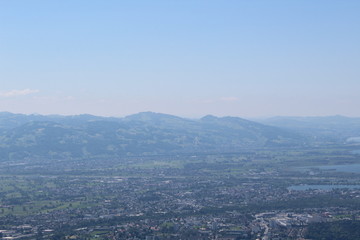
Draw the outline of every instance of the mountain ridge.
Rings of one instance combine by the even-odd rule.
[[[268,126],[248,120],[236,117],[224,117],[206,116],[200,119],[188,119],[166,114],[147,112],[143,112],[122,118],[101,117],[90,115],[64,116],[25,115],[19,114],[0,114],[0,157],[4,160],[43,159],[65,159],[69,158],[84,159],[91,157],[117,157],[139,155],[170,154],[198,152],[227,152],[250,148],[276,147],[302,145],[305,141],[300,135],[275,127]]]

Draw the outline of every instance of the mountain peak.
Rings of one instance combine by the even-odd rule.
[[[213,115],[207,115],[203,117],[199,120],[204,121],[213,121],[219,119],[219,118]]]
[[[182,119],[182,118],[175,116],[167,114],[153,112],[147,111],[149,112],[141,112],[136,114],[130,115],[125,117],[125,120],[138,121],[157,121],[169,119],[173,120],[176,119]]]

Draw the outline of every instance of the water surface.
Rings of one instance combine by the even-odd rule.
[[[360,173],[360,164],[344,164],[342,165],[330,165],[314,166],[304,167],[300,167],[299,170],[307,170],[316,169],[328,171],[344,172],[351,173]]]
[[[312,189],[313,190],[325,190],[329,191],[335,189],[360,189],[360,185],[294,185],[287,188],[290,190],[303,191]]]

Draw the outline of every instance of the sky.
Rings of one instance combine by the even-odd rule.
[[[360,118],[360,0],[300,0],[296,1],[282,0],[118,0],[0,0],[0,111],[30,114],[60,114],[65,115],[88,114],[119,117],[145,111],[151,111],[196,118],[209,114],[220,116],[259,117],[282,116],[319,116],[342,115]]]

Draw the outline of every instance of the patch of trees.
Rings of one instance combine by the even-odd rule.
[[[360,239],[360,221],[347,220],[345,221],[330,222],[318,223],[309,224],[307,233],[305,237],[308,239],[321,240],[331,240],[335,239],[340,240],[349,240]]]

